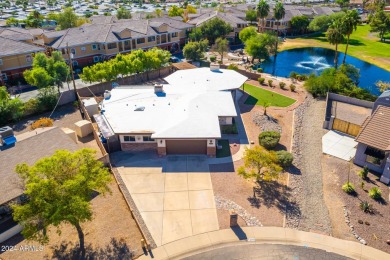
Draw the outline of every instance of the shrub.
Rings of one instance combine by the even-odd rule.
[[[296,79],[298,74],[296,72],[292,71],[290,74],[290,78]]]
[[[257,72],[262,73],[263,71],[263,69],[262,68],[258,68],[257,71]]]
[[[265,78],[260,78],[262,77],[258,78],[258,82],[262,85],[264,84],[265,80]]]
[[[216,61],[216,57],[214,56],[210,56],[210,60],[211,62],[215,62]]]
[[[24,114],[27,115],[31,115],[40,112],[40,105],[38,99],[34,98],[32,98],[30,99],[24,103]]]
[[[39,110],[41,111],[45,111],[53,109],[55,107],[58,100],[58,93],[51,87],[46,87],[48,88],[43,88],[38,90],[39,94],[38,92],[37,98],[39,102]]]
[[[381,190],[379,188],[375,187],[374,186],[371,190],[370,188],[369,195],[372,199],[378,200],[382,198]]]
[[[238,66],[235,64],[230,64],[227,68],[227,69],[237,71],[238,70]]]
[[[31,125],[31,129],[34,129],[32,130],[42,127],[49,127],[53,126],[53,120],[49,118],[41,118],[37,120]]]
[[[264,147],[268,150],[272,149],[276,147],[280,139],[280,134],[279,132],[271,131],[266,131],[259,134],[259,144]]]
[[[273,87],[273,80],[268,80],[268,85],[271,87]]]
[[[286,83],[282,82],[281,83],[280,81],[279,86],[281,89],[285,89]]]
[[[373,211],[372,205],[366,201],[362,201],[360,204],[360,208],[364,211],[362,212],[369,213]]]
[[[365,184],[366,183],[362,182],[360,184],[361,189],[363,189],[364,191]]]
[[[281,150],[276,152],[277,158],[277,163],[284,168],[287,168],[291,166],[293,161],[293,155],[287,151]]]
[[[367,166],[363,166],[365,167],[360,171],[359,170],[358,174],[362,179],[366,179],[368,175],[368,172],[369,170]]]
[[[290,87],[291,92],[294,92],[296,90],[296,86],[294,84],[290,84],[289,89]]]
[[[351,182],[347,182],[342,186],[342,190],[347,193],[349,194],[353,194],[355,192],[355,188],[353,184]]]

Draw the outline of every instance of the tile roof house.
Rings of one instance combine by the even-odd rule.
[[[388,184],[390,181],[390,107],[388,106],[378,105],[380,106],[375,106],[372,115],[367,118],[362,125],[362,128],[354,141],[358,142],[354,163],[360,166],[366,166],[370,169],[377,172],[382,173],[381,181]]]
[[[233,119],[237,114],[232,94],[237,89],[246,81],[246,77],[232,70],[201,68],[195,69],[179,70],[165,78],[167,84],[150,87],[140,86],[118,87],[113,89],[103,102],[101,106],[104,125],[99,125],[100,130],[109,127],[112,131],[104,131],[112,133],[108,138],[120,143],[121,150],[134,152],[148,150],[156,151],[159,155],[174,154],[207,154],[215,157],[217,140],[221,138],[220,125],[233,125]]]

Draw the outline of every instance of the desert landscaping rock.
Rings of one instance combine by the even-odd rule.
[[[356,233],[354,226],[350,223],[350,219],[349,214],[350,214],[347,209],[345,205],[343,208],[345,219],[345,221],[349,227],[352,234],[359,242],[365,245],[367,245],[367,242]],[[363,224],[363,221],[359,220],[358,222],[361,224]]]
[[[260,127],[261,132],[266,131],[275,131],[280,133],[282,132],[282,128],[281,127],[278,123],[277,120],[272,117],[259,112],[255,112],[253,116],[253,121],[256,125]]]
[[[219,209],[229,210],[234,210],[245,222],[247,226],[263,226],[259,220],[255,217],[250,214],[243,208],[234,202],[219,196],[215,196],[216,208]]]
[[[295,111],[293,146],[292,150],[294,157],[294,164],[298,169],[290,175],[289,186],[292,190],[293,197],[291,202],[295,207],[288,206],[286,214],[286,226],[290,228],[300,229],[306,231],[316,230],[328,235],[331,234],[331,225],[327,207],[326,207],[323,196],[322,171],[321,163],[322,149],[321,137],[323,132],[322,125],[325,105],[323,101],[318,101],[309,96]]]

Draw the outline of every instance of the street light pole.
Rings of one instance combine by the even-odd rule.
[[[78,99],[78,97],[76,89],[75,78],[74,80],[73,66],[71,56],[70,50],[67,42],[66,47],[66,48],[68,56],[69,63],[72,79],[74,91],[75,92],[76,102]]]

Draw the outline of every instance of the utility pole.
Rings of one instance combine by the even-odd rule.
[[[67,53],[68,55],[70,70],[72,78],[73,86],[75,94],[76,100],[77,102],[78,98],[76,87],[74,76],[73,70],[73,66],[71,57],[70,50],[67,42],[66,47]]]

